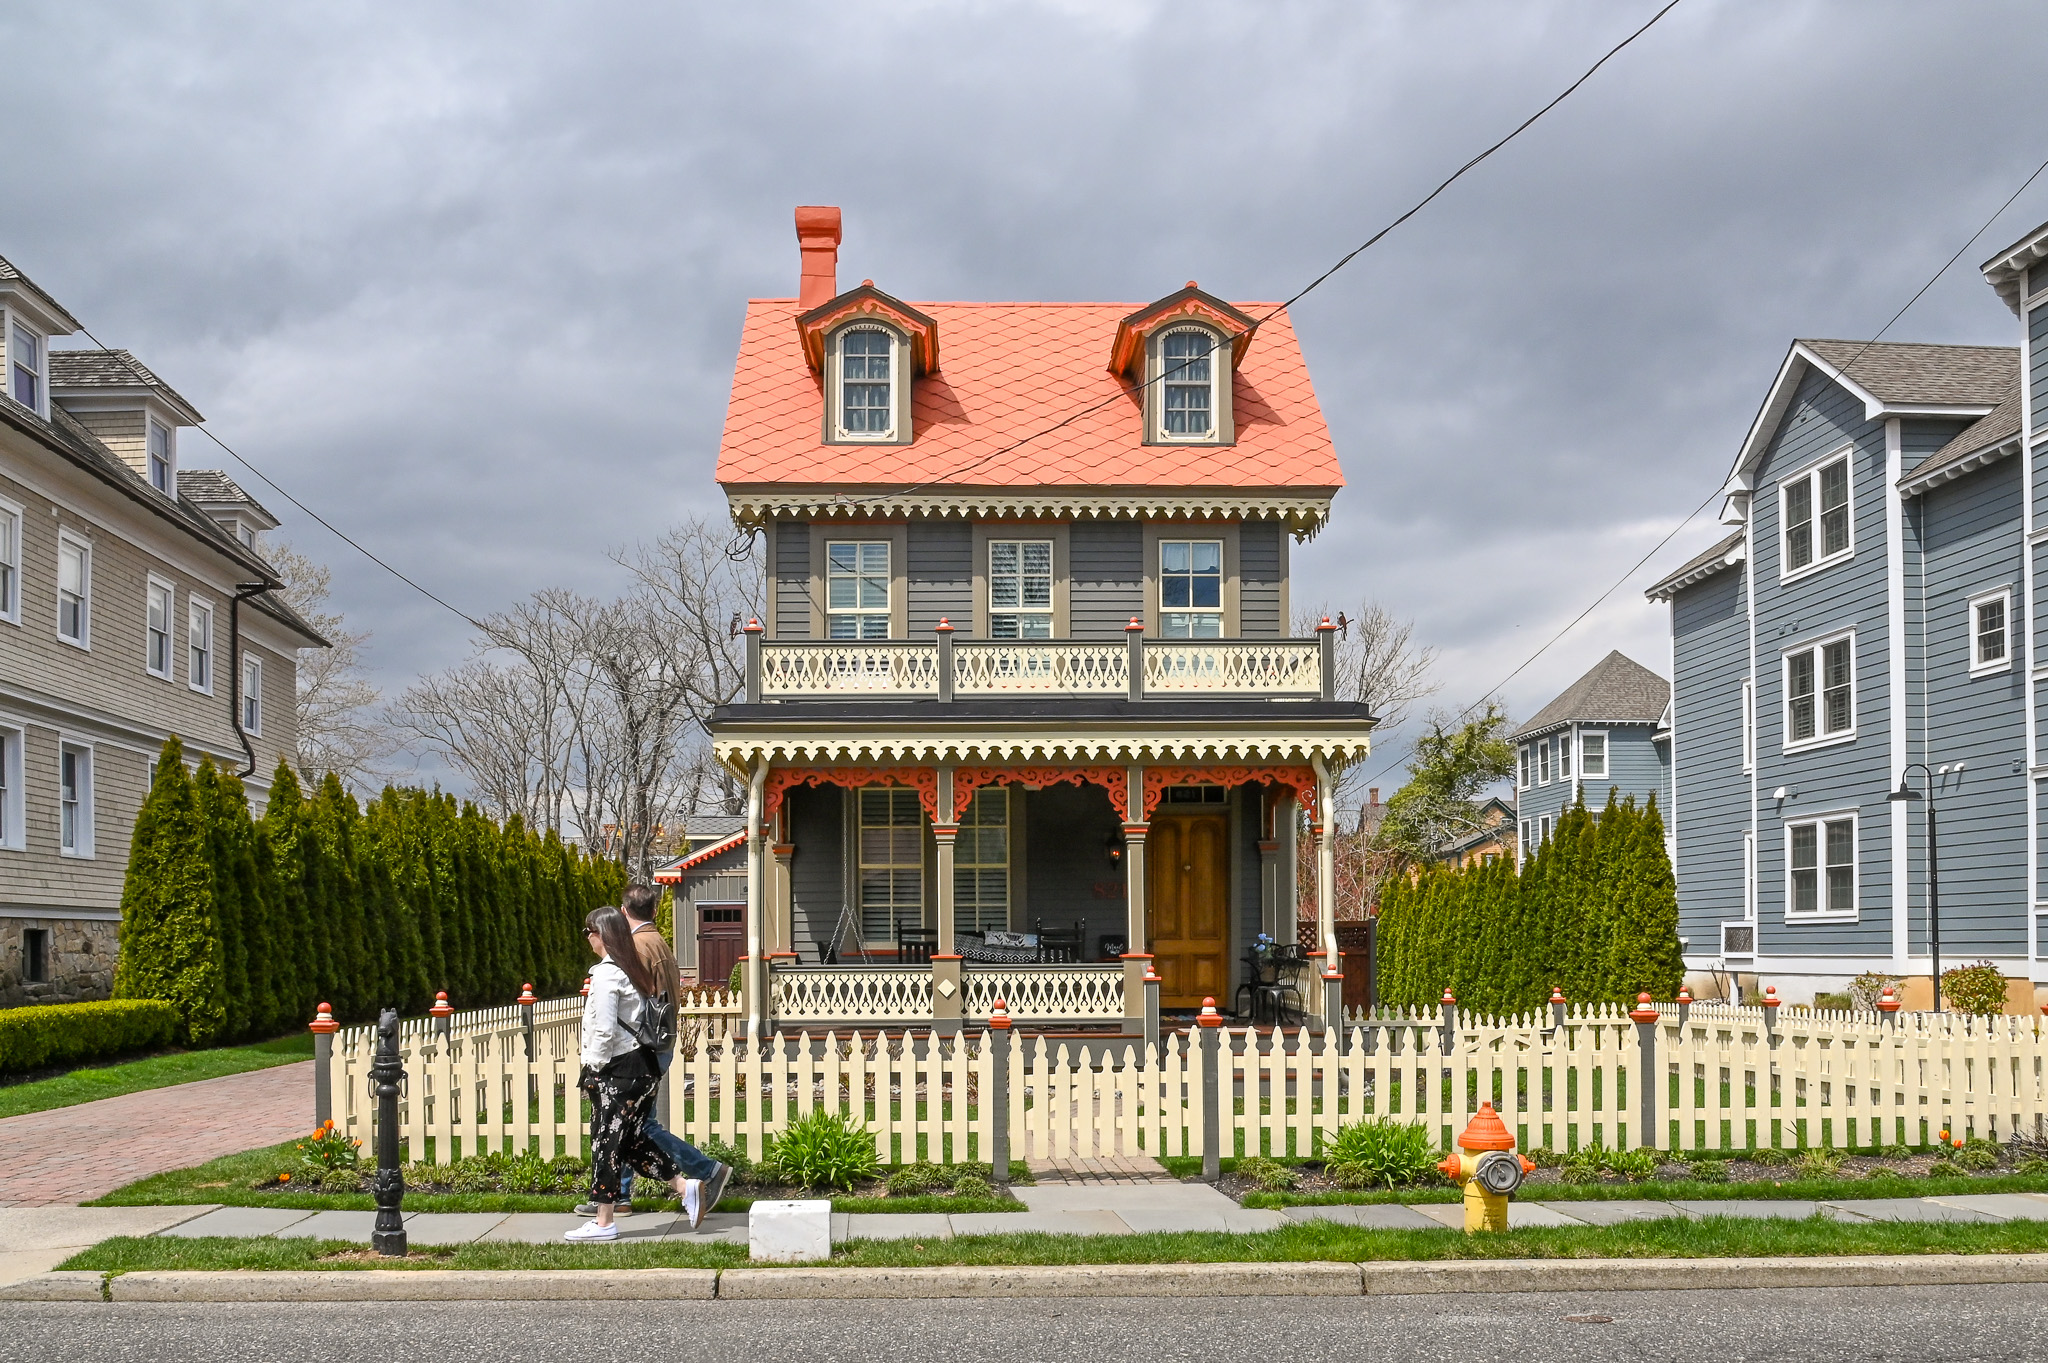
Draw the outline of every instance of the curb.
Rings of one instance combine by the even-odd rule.
[[[1038,1297],[1359,1296],[1362,1284],[1358,1266],[1353,1263],[1280,1261],[1273,1262],[1153,1265],[996,1266],[900,1268],[727,1269],[721,1272],[718,1295],[723,1299],[745,1300]]]
[[[1673,1291],[1811,1287],[1866,1287],[2048,1283],[2048,1254],[1934,1255],[1908,1256],[1830,1256],[1739,1259],[1487,1260],[1362,1264],[1363,1288],[1367,1296],[1470,1292],[1479,1293],[1659,1290]]]
[[[716,1294],[717,1272],[709,1269],[640,1269],[606,1273],[587,1270],[523,1270],[477,1271],[420,1269],[339,1271],[138,1271],[112,1277],[106,1299],[115,1302],[208,1302],[533,1301],[711,1300]]]

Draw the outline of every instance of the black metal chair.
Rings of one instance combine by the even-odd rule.
[[[1290,995],[1297,1024],[1304,1017],[1304,999],[1297,982],[1299,972],[1307,966],[1307,955],[1298,943],[1279,946],[1272,954],[1271,963],[1272,971],[1270,980],[1261,985],[1268,995],[1276,1025],[1286,1026],[1287,999]]]
[[[897,964],[918,964],[929,965],[938,943],[936,930],[920,928],[899,928],[897,932]]]
[[[1039,964],[1076,964],[1080,962],[1085,936],[1083,926],[1077,922],[1067,929],[1046,929],[1040,921],[1038,927],[1039,949]]]

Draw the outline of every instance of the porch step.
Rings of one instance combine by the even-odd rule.
[[[1150,1184],[1178,1184],[1178,1180],[1155,1159],[1139,1156],[1105,1156],[1089,1158],[1028,1159],[1027,1165],[1036,1183],[1043,1185],[1139,1186]]]

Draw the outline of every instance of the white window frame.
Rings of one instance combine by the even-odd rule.
[[[1553,775],[1552,755],[1550,741],[1547,737],[1536,742],[1538,786],[1546,786],[1552,783]]]
[[[1745,678],[1740,684],[1740,708],[1742,770],[1747,772],[1754,769],[1756,750],[1755,705],[1755,689],[1753,679]]]
[[[1853,742],[1856,738],[1861,711],[1857,680],[1856,631],[1852,628],[1807,640],[1782,650],[1780,671],[1782,751],[1789,753]],[[1850,722],[1845,729],[1829,731],[1825,729],[1827,687],[1826,683],[1824,650],[1829,644],[1848,642]],[[1815,730],[1813,738],[1793,740],[1792,706],[1793,702],[1790,675],[1793,657],[1809,653],[1815,655]]]
[[[215,664],[214,608],[211,602],[188,593],[186,656],[187,681],[189,690],[211,696],[214,692]],[[202,651],[195,647],[194,638],[199,632],[197,626],[202,618],[204,622],[203,670],[204,674],[203,682],[195,677],[193,664],[195,652]]]
[[[57,557],[56,629],[59,641],[90,652],[92,628],[92,541],[67,530],[60,530]],[[80,631],[76,637],[63,633],[63,566],[66,547],[77,549],[79,553],[81,579],[80,584]]]
[[[1553,817],[1549,815],[1543,815],[1538,819],[1539,829],[1538,846],[1546,845],[1551,839],[1552,831],[1554,826]]]
[[[1160,391],[1156,406],[1158,415],[1157,436],[1162,443],[1213,444],[1217,442],[1220,425],[1219,377],[1228,347],[1217,334],[1205,327],[1184,325],[1170,328],[1160,333],[1158,340]],[[1170,390],[1207,388],[1207,427],[1199,432],[1174,432],[1168,429],[1168,398]],[[1206,361],[1208,373],[1206,379],[1176,379],[1168,368],[1167,349],[1172,338],[1181,335],[1196,336],[1209,347]],[[1188,367],[1196,362],[1192,357],[1182,357],[1181,366]]]
[[[145,455],[151,485],[164,494],[175,499],[177,492],[176,437],[174,427],[151,416],[145,416]],[[163,464],[164,482],[158,485],[155,475],[158,462]],[[156,438],[160,433],[164,439],[161,461],[156,447]]]
[[[245,734],[258,737],[262,736],[262,659],[252,651],[245,651],[242,656],[242,672],[240,697],[241,727]]]
[[[1013,905],[1015,842],[1017,804],[1007,786],[984,786],[974,791],[968,809],[963,813],[955,837],[954,870],[955,933],[1008,929]],[[1000,874],[1000,921],[990,912],[996,905],[982,902],[981,885],[995,884],[995,875]],[[1000,830],[1001,859],[984,858],[987,840],[974,834]],[[993,813],[1001,823],[983,823]]]
[[[1534,853],[1534,836],[1535,820],[1526,818],[1519,821],[1518,836],[1519,861],[1525,864]]]
[[[902,379],[907,350],[901,338],[892,328],[868,323],[847,326],[834,333],[830,363],[833,367],[831,427],[836,441],[855,443],[897,443],[901,404],[898,386]],[[882,336],[888,344],[885,410],[889,417],[884,430],[852,430],[846,424],[846,342],[851,336],[869,332]],[[872,381],[861,379],[863,386]]]
[[[5,365],[4,384],[0,389],[10,399],[15,399],[15,370],[17,363],[16,331],[29,337],[36,349],[37,363],[28,367],[35,376],[37,402],[26,406],[46,419],[49,415],[49,345],[47,336],[24,323],[17,313],[10,311],[4,315],[8,329],[5,339]]]
[[[1568,732],[1556,735],[1556,764],[1557,780],[1569,784],[1573,778],[1572,765],[1574,756],[1572,735]]]
[[[147,674],[168,681],[173,679],[175,668],[175,638],[176,592],[174,583],[151,572],[146,579],[145,600],[145,670]],[[164,660],[161,670],[152,664],[152,653],[158,634],[154,621],[156,598],[161,593],[164,607],[162,637]]]
[[[886,639],[890,637],[894,591],[893,545],[891,540],[830,539],[825,543],[825,561],[821,580],[825,599],[825,629],[828,640],[846,641]],[[880,548],[883,558],[884,601],[879,608],[858,603],[859,582],[876,576],[861,563],[871,548]],[[856,602],[852,607],[835,608],[832,601],[833,582],[850,580],[855,584]],[[854,570],[849,573],[834,573],[833,549],[850,546],[854,551]],[[835,617],[852,620],[856,633],[841,636],[832,632]],[[869,620],[880,620],[881,633],[867,633]]]
[[[1783,822],[1784,882],[1783,916],[1787,922],[1854,922],[1860,917],[1860,816],[1855,808],[1806,815]],[[1828,900],[1828,826],[1846,821],[1851,825],[1850,886],[1851,909],[1839,910],[1822,907],[1810,912],[1795,911],[1793,851],[1793,829],[1812,825],[1816,830],[1816,904],[1825,905]]]
[[[0,851],[25,852],[25,796],[23,788],[26,724],[0,720]]]
[[[8,530],[4,538],[0,538],[0,622],[20,626],[22,622],[22,541],[25,533],[26,517],[21,506],[11,501],[0,500],[0,530]]]
[[[1743,831],[1742,854],[1742,897],[1744,922],[1755,923],[1758,915],[1756,861],[1756,833],[1752,828]]]
[[[1978,594],[1969,599],[1967,609],[1967,641],[1970,676],[1977,677],[2006,673],[2012,670],[2015,636],[2012,617],[2012,592],[2009,586]],[[2002,657],[1989,662],[1981,661],[1979,655],[1980,636],[1978,614],[1980,607],[1995,601],[2000,604],[2002,612]]]
[[[1229,575],[1225,541],[1219,539],[1189,537],[1158,540],[1157,558],[1160,633],[1163,638],[1219,639],[1224,637],[1226,623],[1225,600],[1228,590]],[[1217,603],[1213,606],[1192,605],[1193,585],[1197,578],[1209,576],[1207,571],[1195,568],[1194,552],[1197,545],[1213,546],[1216,556]],[[1169,607],[1166,600],[1166,584],[1168,576],[1188,578],[1190,589],[1190,605]],[[1174,546],[1186,546],[1189,567],[1168,573],[1167,551]],[[1213,633],[1193,633],[1198,625],[1204,629],[1213,629]],[[1169,623],[1171,617],[1186,617],[1184,622]],[[1183,623],[1187,632],[1175,633]]]
[[[1531,789],[1534,784],[1534,745],[1530,743],[1522,743],[1519,752],[1519,784],[1521,789]]]
[[[989,635],[990,639],[1052,639],[1054,632],[1055,545],[1051,539],[993,539],[988,542],[987,580]],[[1041,574],[1026,571],[1024,560],[1027,550],[1041,547],[1046,558],[1043,575],[1045,596],[1042,604],[1026,604],[1030,582]],[[1015,570],[998,574],[995,555],[1001,547],[1015,550],[1016,566]],[[999,580],[1015,584],[1017,604],[999,606],[997,599]],[[1025,632],[1027,624],[1038,632]]]
[[[93,859],[95,855],[94,778],[94,747],[89,743],[60,737],[58,763],[58,828],[60,856],[77,859]],[[68,755],[78,759],[74,767],[78,778],[68,800],[63,775],[64,759]],[[75,806],[73,813],[73,838],[70,847],[64,844],[64,818],[67,805]]]
[[[1778,536],[1780,581],[1788,581],[1803,577],[1852,559],[1856,550],[1854,444],[1834,450],[1791,475],[1781,478],[1778,485]],[[1845,464],[1845,492],[1846,542],[1844,547],[1830,554],[1824,554],[1821,496],[1821,473],[1839,463]],[[1795,568],[1790,566],[1789,542],[1793,523],[1787,518],[1786,509],[1789,489],[1803,483],[1807,487],[1811,558],[1807,563]]]
[[[1609,780],[1611,757],[1609,742],[1609,730],[1583,730],[1579,732],[1578,747],[1578,759],[1581,779]],[[1599,738],[1601,754],[1599,771],[1593,771],[1587,757],[1586,742],[1588,738]]]

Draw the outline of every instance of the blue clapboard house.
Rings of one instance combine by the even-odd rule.
[[[2044,756],[2030,634],[2048,476],[2048,225],[1986,262],[1984,278],[2021,320],[2017,347],[1807,340],[1793,342],[1743,443],[1725,491],[1726,537],[1649,589],[1671,607],[1675,863],[1690,979],[1697,993],[1773,985],[1787,1002],[1841,989],[1865,970],[1905,977],[1907,1006],[1926,1006],[1931,994],[1925,796],[1937,804],[1940,949],[1943,967],[1989,958],[2008,976],[2009,1009],[2032,1011],[2032,983],[2048,976],[2041,885]],[[1920,799],[1886,799],[1904,781]]]
[[[1549,839],[1559,817],[1582,794],[1588,809],[1603,809],[1611,792],[1617,800],[1633,797],[1640,807],[1654,796],[1661,810],[1669,805],[1669,733],[1666,721],[1671,684],[1654,672],[1614,650],[1510,736],[1516,747],[1516,816],[1521,854],[1525,859]]]

